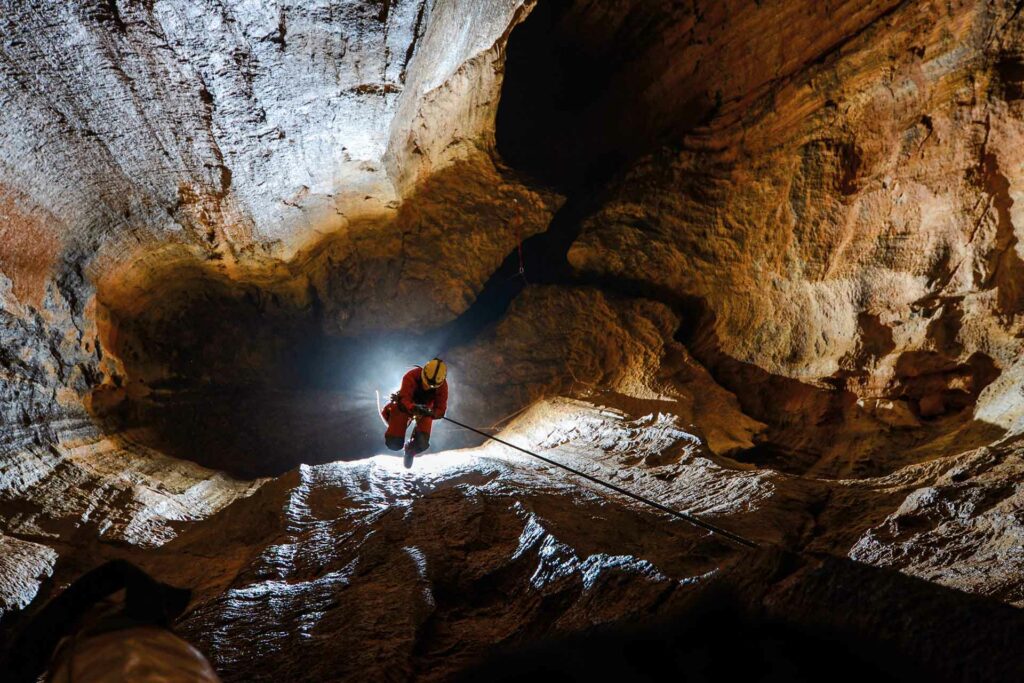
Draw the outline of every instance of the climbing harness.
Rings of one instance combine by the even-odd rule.
[[[563,464],[503,440],[448,417],[440,418],[458,426],[513,449],[534,457],[549,464],[570,472],[640,502],[687,522],[695,526],[728,539],[739,545],[754,549],[759,548],[758,544],[739,535],[685,513],[673,509],[648,498],[641,496],[616,485],[605,481]]]

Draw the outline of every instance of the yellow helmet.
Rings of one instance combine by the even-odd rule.
[[[445,382],[447,371],[446,364],[440,358],[434,358],[427,363],[422,369],[421,378],[422,383],[425,389],[435,389]]]

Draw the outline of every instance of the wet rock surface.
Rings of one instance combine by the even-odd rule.
[[[160,0],[148,3],[0,3],[0,531],[0,636],[6,644],[47,599],[99,562],[121,557],[195,593],[178,629],[208,655],[226,680],[447,679],[481,669],[496,652],[538,653],[665,623],[668,633],[724,604],[724,623],[757,640],[766,629],[813,641],[824,633],[894,655],[863,659],[864,679],[1021,680],[1014,646],[1024,604],[1024,531],[1021,526],[1021,266],[1018,231],[1024,14],[1011,2],[590,2],[585,0],[194,4]],[[386,396],[407,368],[438,353],[451,362],[452,415],[552,459],[738,533],[762,546],[755,553],[566,472],[441,423],[411,472],[381,450],[376,391]],[[802,653],[784,644],[766,659],[765,672]]]
[[[468,471],[463,466],[472,456],[454,452],[433,457],[455,463],[450,469],[410,477],[395,465],[358,465],[354,470],[337,466],[303,469],[285,499],[266,500],[269,490],[257,494],[272,514],[281,515],[288,534],[261,550],[226,587],[214,587],[215,599],[200,605],[181,626],[213,656],[223,674],[234,680],[269,680],[304,668],[306,680],[337,678],[369,679],[381,675],[441,677],[475,660],[496,643],[529,641],[551,631],[569,632],[629,614],[643,614],[670,600],[679,583],[664,572],[685,576],[705,574],[728,549],[704,541],[691,528],[646,524],[642,513],[609,505],[593,494],[576,497],[569,487],[536,500],[528,491],[551,486],[545,478],[517,473],[498,463],[478,462]],[[188,535],[166,549],[179,557],[195,554]],[[658,549],[700,548],[696,553],[665,552],[658,567]],[[275,624],[269,632],[263,615],[272,610]],[[595,516],[607,519],[607,529],[589,523]],[[435,469],[424,455],[423,469]],[[223,528],[211,540],[219,544]]]

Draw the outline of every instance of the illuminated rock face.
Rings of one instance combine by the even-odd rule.
[[[584,396],[597,401],[608,400],[636,415],[663,412],[671,413],[689,430],[698,434],[713,452],[724,455],[747,450],[765,426],[741,413],[736,397],[718,385],[672,336],[681,322],[668,306],[650,300],[605,294],[596,288],[528,287],[515,301],[505,318],[479,343],[451,357],[452,372],[467,378],[459,384],[461,414],[480,424],[489,424],[542,397],[554,395]]]
[[[452,364],[453,414],[586,471],[769,544],[848,557],[1014,605],[1024,604],[1020,477],[1022,268],[1017,234],[1024,90],[1022,13],[996,3],[641,2],[424,0],[303,3],[155,3],[0,3],[0,617],[5,630],[37,595],[41,601],[100,559],[127,556],[169,581],[197,587],[195,610],[181,626],[233,681],[308,668],[308,680],[369,670],[385,661],[403,673],[440,678],[471,664],[495,644],[516,645],[612,623],[670,615],[715,574],[747,557],[726,542],[649,514],[561,472],[498,449],[438,454],[445,445],[477,445],[442,425],[411,475],[380,458],[346,464],[381,451],[373,389],[390,390],[405,365],[442,352]],[[886,571],[853,575],[825,562],[852,584],[894,581]],[[799,605],[802,579],[786,588]],[[524,241],[527,271],[515,275]],[[811,580],[807,595],[831,594]]]
[[[397,197],[382,166],[393,126],[399,134],[412,125],[395,112],[420,112],[419,100],[450,90],[452,77],[493,49],[512,23],[521,2],[431,3],[420,0],[359,3],[323,2],[289,8],[257,3],[238,4],[154,2],[128,6],[66,3],[43,10],[14,2],[4,5],[5,33],[18,38],[5,44],[3,141],[5,153],[4,187],[21,194],[30,214],[45,210],[48,227],[68,242],[60,227],[82,233],[70,247],[95,251],[110,241],[110,233],[138,233],[130,241],[155,237],[210,243],[211,251],[227,256],[252,247],[288,250],[319,227],[310,214],[320,207],[339,221],[386,210]],[[481,123],[458,132],[466,144],[480,135]],[[486,111],[487,89],[481,89],[474,104]],[[434,136],[435,143],[445,145],[452,140]],[[438,156],[422,150],[437,166]],[[125,247],[116,239],[115,253]]]
[[[806,651],[806,644],[828,632],[827,642],[850,647],[848,666],[854,671],[865,662],[884,662],[892,648],[900,654],[884,669],[942,676],[965,669],[994,680],[1012,680],[1022,672],[1011,645],[1024,620],[1019,610],[841,558],[787,556],[777,549],[750,552],[678,520],[671,522],[628,500],[609,501],[602,489],[582,480],[563,479],[525,457],[492,447],[422,456],[412,479],[394,457],[300,468],[283,476],[145,557],[149,571],[195,587],[197,608],[179,624],[181,632],[208,654],[226,680],[409,678],[443,679],[499,651],[618,624],[652,627],[650,638],[670,638],[681,610],[699,652],[727,651],[720,632],[736,633],[747,612],[778,620],[762,636],[774,642],[807,621],[791,655],[793,668],[821,672],[836,660]],[[534,444],[547,455],[600,477],[615,479],[681,509],[714,511],[715,519],[763,543],[784,541],[805,524],[834,525],[834,520],[802,520],[809,484],[796,477],[769,471],[731,473],[702,453],[672,420],[631,420],[623,414],[563,399],[538,404],[510,427],[506,437]],[[737,625],[712,628],[732,608],[715,601],[710,613],[693,613],[692,602],[708,594],[735,599]],[[633,671],[648,664],[595,647],[585,666],[622,665]],[[516,666],[539,666],[536,654],[512,656]],[[562,661],[568,649],[556,641],[551,663]],[[956,638],[966,619],[979,629]],[[729,670],[735,658],[725,657],[714,669]],[[605,637],[635,638],[628,628]],[[844,495],[879,495],[867,487]]]
[[[709,313],[691,350],[742,397],[745,409],[777,425],[821,386],[833,395],[815,417],[831,434],[816,434],[813,418],[776,434],[778,442],[822,455],[827,474],[857,474],[857,459],[828,449],[835,432],[866,422],[875,430],[948,419],[978,401],[975,418],[1002,429],[1016,425],[1019,356],[1021,259],[1017,245],[1021,118],[1018,65],[1021,27],[1012,8],[996,9],[977,3],[908,7],[892,2],[805,8],[718,7],[703,17],[710,41],[679,40],[680,60],[654,62],[644,89],[654,116],[675,93],[713,93],[693,105],[700,121],[677,138],[677,145],[641,157],[615,184],[607,201],[588,218],[568,257],[579,270],[701,300]],[[773,385],[780,394],[803,392],[803,398],[770,406],[747,394],[752,383]],[[847,402],[835,400],[835,388],[846,392]],[[757,49],[765,39],[778,49]],[[695,64],[689,73],[676,64]],[[756,38],[747,28],[759,24]]]
[[[199,559],[188,576],[202,585],[205,605],[182,625],[186,633],[212,656],[228,679],[267,680],[302,669],[305,680],[421,675],[440,677],[476,661],[496,645],[528,642],[530,631],[563,633],[632,616],[660,614],[685,592],[678,579],[688,577],[697,581],[731,551],[685,525],[649,525],[648,515],[606,503],[601,497],[553,482],[542,474],[486,457],[454,453],[435,457],[444,464],[423,464],[426,471],[411,488],[397,457],[389,467],[376,461],[302,469],[272,482],[241,505],[248,513],[209,520],[215,531],[202,526],[163,549],[169,556],[154,571],[174,571],[172,555],[202,558],[214,548],[230,548],[233,565]],[[609,525],[580,525],[580,518],[608,515]],[[255,530],[246,521],[257,514],[274,523]],[[289,528],[289,533],[268,545],[267,530]],[[535,508],[530,489],[548,490]],[[640,560],[641,548],[663,549]],[[272,612],[274,625],[267,629],[267,614]]]

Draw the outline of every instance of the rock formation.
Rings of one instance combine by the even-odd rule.
[[[854,638],[888,637],[910,663],[941,677],[964,678],[966,662],[992,680],[1020,678],[992,644],[1011,642],[1024,601],[1024,442],[1024,260],[1018,242],[1024,125],[1024,15],[1018,2],[797,0],[602,3],[586,0],[327,0],[299,5],[255,3],[0,0],[0,635],[5,643],[48,598],[103,559],[123,558],[196,593],[179,627],[229,680],[441,679],[472,670],[496,648],[530,647],[578,634],[675,619],[724,587],[742,611],[804,629],[822,624]],[[389,392],[403,368],[437,353],[451,361],[452,415],[583,471],[739,533],[763,547],[757,553],[444,423],[411,473],[382,452],[373,391]],[[968,613],[975,638],[935,658],[932,653],[959,625],[899,594]],[[906,615],[903,630],[881,625],[895,609]]]

